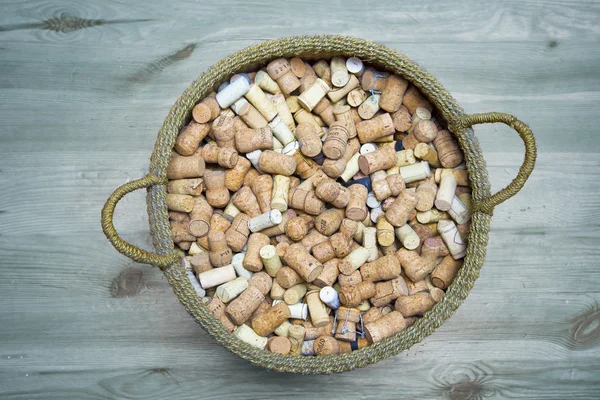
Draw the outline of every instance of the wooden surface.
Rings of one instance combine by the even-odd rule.
[[[203,1],[22,1],[0,3],[0,210],[0,397],[8,399],[85,399],[382,398],[491,398],[600,399],[600,209],[598,104],[600,100],[600,6],[596,1],[460,1],[444,4],[431,0],[408,2],[327,2]],[[171,105],[193,79],[215,62],[237,50],[269,38],[316,33],[340,33],[377,41],[404,52],[434,74],[468,112],[509,111],[531,125],[537,136],[540,154],[536,170],[523,191],[495,211],[486,263],[472,293],[458,312],[430,337],[404,353],[364,369],[333,376],[293,376],[269,372],[247,364],[218,346],[186,313],[157,269],[133,263],[113,250],[100,231],[99,215],[103,202],[118,185],[145,175],[156,134]],[[485,153],[494,191],[502,188],[516,173],[522,158],[522,144],[509,128],[493,125],[476,129]],[[130,242],[151,248],[143,192],[128,195],[117,208],[117,228]]]

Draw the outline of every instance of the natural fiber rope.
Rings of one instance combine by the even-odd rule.
[[[164,270],[167,280],[186,309],[205,330],[227,349],[253,364],[278,371],[308,374],[340,372],[362,367],[394,355],[420,341],[443,323],[458,307],[467,296],[479,274],[485,256],[492,208],[518,191],[531,171],[535,158],[535,146],[529,129],[517,119],[505,118],[506,114],[482,114],[487,117],[465,116],[455,101],[434,77],[403,55],[382,45],[359,39],[340,36],[303,36],[267,41],[240,51],[218,62],[194,82],[175,103],[160,130],[151,160],[149,177],[121,186],[109,200],[111,205],[103,211],[103,227],[109,226],[107,235],[117,250],[137,261],[157,260],[144,252],[120,240],[111,223],[115,203],[128,192],[155,182],[149,189],[147,199],[149,219],[154,247],[161,255],[159,266],[174,262],[175,257],[166,204],[166,169],[177,134],[190,117],[193,106],[234,73],[258,67],[277,57],[297,56],[315,59],[340,55],[357,57],[370,64],[403,76],[418,88],[437,109],[457,138],[464,153],[473,192],[473,202],[479,206],[472,217],[465,262],[447,291],[445,297],[412,326],[392,337],[381,342],[346,355],[317,357],[296,357],[279,355],[257,349],[241,341],[228,332],[207,310],[191,285],[182,264],[176,262]],[[484,159],[471,126],[483,122],[503,122],[517,130],[526,143],[526,161],[513,185],[490,198],[490,186]]]

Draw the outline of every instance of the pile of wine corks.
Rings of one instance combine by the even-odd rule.
[[[309,63],[301,58],[275,59],[259,71],[237,74],[193,107],[190,123],[179,132],[168,168],[167,202],[174,243],[187,254],[183,261],[191,283],[210,311],[232,334],[249,344],[273,353],[310,356],[347,353],[384,340],[412,325],[440,301],[463,263],[470,218],[470,187],[461,149],[428,100],[403,77],[366,66],[357,58],[336,57]]]

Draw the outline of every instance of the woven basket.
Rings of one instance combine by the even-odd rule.
[[[307,374],[342,372],[359,368],[397,354],[422,340],[448,319],[465,299],[477,279],[485,257],[491,218],[494,207],[516,194],[522,188],[533,169],[536,156],[535,140],[529,127],[510,114],[492,113],[466,115],[451,96],[434,77],[403,55],[385,46],[356,38],[337,36],[304,36],[272,40],[244,49],[214,64],[192,84],[175,103],[160,129],[147,176],[121,186],[108,199],[102,211],[102,225],[104,233],[117,250],[135,261],[155,265],[162,270],[180,301],[195,320],[213,337],[227,349],[253,364],[278,371]],[[207,310],[191,285],[173,243],[169,225],[166,201],[166,169],[177,136],[181,128],[189,121],[193,106],[236,72],[251,70],[275,58],[297,56],[311,59],[337,56],[356,56],[367,63],[402,76],[416,86],[436,108],[458,140],[464,153],[472,187],[473,213],[465,261],[442,301],[436,305],[412,326],[390,338],[350,354],[313,357],[303,356],[297,357],[280,355],[260,350],[241,341],[228,332]],[[476,124],[501,122],[511,127],[519,134],[525,145],[524,162],[515,178],[507,187],[492,196],[485,162],[477,139],[471,127]],[[141,188],[148,188],[147,203],[150,227],[156,254],[142,250],[126,242],[118,236],[112,223],[116,204],[126,194]]]

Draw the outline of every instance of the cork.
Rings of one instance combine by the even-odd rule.
[[[417,252],[402,248],[396,252],[396,256],[402,266],[404,272],[414,283],[423,279],[435,269],[435,263],[430,260],[422,258]]]
[[[243,261],[245,254],[246,253],[236,253],[232,258],[232,264],[238,276],[247,280],[250,280],[254,273],[245,269],[243,266]]]
[[[200,155],[182,156],[176,153],[172,153],[167,169],[167,177],[169,180],[189,178],[197,178],[203,176],[205,171],[205,161]]]
[[[415,147],[420,143],[412,133],[408,133],[407,135],[402,138],[402,144],[403,148],[407,150],[409,149],[414,151]]]
[[[384,215],[377,220],[376,226],[377,232],[376,234],[377,238],[377,242],[382,246],[389,246],[393,244],[395,240],[394,228],[387,220]]]
[[[254,273],[248,281],[249,286],[256,287],[265,297],[270,292],[272,285],[273,280],[265,271],[259,271],[261,272]],[[247,254],[243,257],[246,258]]]
[[[190,214],[190,219],[188,228],[190,233],[196,237],[200,238],[208,234],[210,226],[210,219],[212,215],[213,211],[212,207],[209,205],[203,197],[199,196],[195,198],[193,208]]]
[[[339,340],[343,342],[352,342],[356,340],[356,325],[360,320],[361,313],[359,309],[342,306],[336,311],[337,321],[335,328],[335,333],[334,337]]]
[[[331,236],[329,242],[334,253],[336,258],[340,258],[345,257],[350,254],[354,247],[354,243],[351,237],[347,236],[340,232],[338,232]]]
[[[192,110],[192,117],[196,123],[206,123],[218,117],[220,111],[220,107],[215,97],[209,96],[200,101]]]
[[[455,193],[457,186],[457,182],[453,175],[444,175],[441,179],[439,188],[437,192],[434,204],[437,209],[441,211],[446,211],[450,210],[453,201],[455,197]]]
[[[459,197],[455,196],[452,202],[451,207],[448,211],[450,216],[458,225],[462,225],[467,223],[471,218],[471,212],[467,205],[461,201]]]
[[[465,257],[466,251],[466,246],[454,222],[447,220],[440,220],[438,223],[438,231],[440,235],[446,244],[452,257],[456,260],[460,259]]]
[[[172,211],[185,212],[187,213],[193,210],[194,204],[194,199],[191,195],[176,194],[172,194],[168,193],[166,197],[167,208]]]
[[[275,175],[273,178],[273,187],[271,195],[271,202],[270,204],[272,209],[276,209],[283,213],[288,207],[288,197],[289,193],[290,179],[288,176],[280,175]]]
[[[331,81],[334,86],[340,88],[345,86],[349,82],[350,76],[346,66],[346,60],[342,57],[332,57],[330,64],[331,72]]]
[[[372,189],[376,199],[382,201],[392,196],[398,196],[405,188],[405,184],[404,180],[401,175],[397,174],[390,174],[392,175],[387,175],[385,179],[378,180],[374,181],[372,179]]]
[[[274,94],[280,94],[281,90],[276,82],[270,77],[266,71],[261,70],[256,73],[254,83],[256,84],[264,91],[268,93]]]
[[[238,79],[228,85],[222,90],[218,92],[215,99],[220,107],[221,109],[226,109],[243,96],[249,91],[250,85],[248,81],[244,79]]]
[[[409,296],[408,288],[406,282],[403,277],[398,277],[389,281],[381,282],[375,284],[376,294],[370,300],[371,304],[375,307],[380,307],[390,303],[402,296]]]
[[[376,293],[375,286],[373,282],[369,280],[364,280],[356,285],[350,286],[346,286],[342,287],[339,293],[340,303],[347,307],[355,307],[362,303],[363,300],[373,297]]]
[[[368,211],[365,203],[368,195],[368,191],[366,187],[362,185],[358,184],[354,184],[350,186],[349,185],[348,190],[350,194],[350,198],[348,203],[346,207],[346,217],[353,220],[357,221],[361,221],[368,217]]]
[[[314,346],[314,350],[315,354],[319,356],[330,355],[335,355],[340,354],[340,346],[338,341],[334,338],[330,336],[321,336],[315,339]]]
[[[363,245],[369,252],[367,260],[368,262],[372,262],[378,258],[377,237],[377,229],[372,227],[365,227],[363,230],[363,236],[362,241]]]
[[[300,356],[301,354],[302,345],[304,341],[305,332],[305,328],[302,326],[294,325],[289,328],[288,334],[288,338],[291,343],[291,349],[288,355],[295,356]]]
[[[322,287],[332,286],[336,281],[338,277],[339,273],[338,265],[340,260],[339,258],[333,258],[323,263],[323,270],[321,273],[313,283],[315,285],[324,288]]]
[[[183,242],[193,242],[196,238],[189,233],[187,223],[184,221],[179,222],[175,221],[170,221],[170,226],[173,237],[173,241],[176,243]]]
[[[418,222],[424,224],[435,223],[441,220],[449,217],[449,215],[434,208],[424,212],[417,212],[416,218]]]
[[[429,293],[425,292],[420,292],[410,296],[403,296],[398,298],[395,303],[395,310],[401,313],[405,317],[416,316],[420,316],[432,309],[436,302],[434,300]]]
[[[304,91],[298,96],[298,101],[301,106],[306,110],[310,112],[315,108],[318,103],[322,100],[331,89],[327,83],[323,79],[316,78],[313,84]]]
[[[376,113],[380,110],[379,102],[381,95],[379,94],[371,94],[371,95],[366,97],[366,98],[360,105],[357,110],[359,117],[364,120],[368,120],[374,117]]]
[[[238,209],[252,218],[262,214],[256,197],[250,187],[246,186],[243,186],[234,194],[233,199],[233,203]]]
[[[258,164],[259,159],[262,153],[262,150],[256,150],[246,154],[245,156],[252,164],[256,170],[257,171],[255,175],[250,175],[252,168],[244,179],[244,184],[249,184],[249,181],[255,178],[255,177],[261,173]]]
[[[422,212],[430,210],[433,207],[437,192],[438,192],[438,187],[433,182],[425,181],[417,186],[416,193],[418,201],[415,207],[417,210]]]
[[[271,211],[271,196],[273,185],[273,178],[269,175],[259,175],[250,183],[250,187],[256,198],[261,212],[264,213]],[[282,221],[280,221],[268,226],[272,226]],[[279,212],[279,220],[281,215]]]
[[[198,123],[194,121],[190,121],[190,123],[181,131],[177,137],[174,148],[176,152],[183,156],[190,156],[196,151],[200,143],[207,135],[210,129],[210,125],[203,123]]]
[[[238,296],[248,287],[248,283],[246,279],[242,277],[239,277],[231,281],[225,283],[217,287],[216,291],[216,295],[222,302],[227,303],[229,302]]]
[[[224,232],[217,230],[211,230],[208,235],[208,242],[210,250],[209,254],[209,258],[212,265],[216,267],[220,267],[228,265],[231,263],[232,255],[232,251],[227,245]]]
[[[416,163],[416,159],[415,159],[413,150],[411,149],[405,149],[407,150],[398,151],[397,154],[397,162],[396,167],[402,167],[414,164]],[[395,170],[394,173],[398,173],[399,170]]]
[[[238,213],[234,218],[230,226],[225,233],[225,239],[227,244],[233,251],[238,252],[242,251],[248,239],[249,233],[248,222],[250,218],[249,216],[243,213]]]
[[[416,193],[409,190],[403,190],[398,196],[392,205],[385,213],[386,218],[393,226],[398,227],[403,225],[407,222],[411,212],[413,211],[418,199]]]
[[[374,282],[393,279],[399,276],[401,271],[400,261],[393,255],[386,255],[364,265],[360,269],[363,281],[368,280]]]
[[[395,130],[392,118],[388,112],[377,116],[369,120],[363,121],[356,124],[356,132],[361,143],[367,143],[386,136],[394,134]]]
[[[280,286],[286,289],[303,282],[303,278],[291,268],[286,266],[284,266],[277,272],[276,276],[276,280]]]
[[[354,89],[348,93],[347,97],[347,101],[350,106],[355,107],[359,107],[367,98],[368,95],[361,87]]]
[[[248,222],[248,226],[251,232],[260,232],[266,229],[271,228],[280,224],[283,220],[282,213],[278,210],[270,210],[258,216],[254,217]],[[265,235],[269,237],[271,236]]]
[[[288,203],[289,207],[300,210],[312,215],[318,215],[325,210],[325,204],[322,200],[318,198],[313,190],[309,190],[309,191],[298,188],[294,188],[289,191],[289,196]]]
[[[283,94],[287,95],[297,89],[300,85],[300,81],[292,72],[290,63],[284,58],[279,58],[272,61],[267,65],[267,71],[270,77],[276,81],[281,90]]]
[[[416,140],[420,142],[427,143],[432,142],[435,138],[437,134],[437,128],[434,122],[430,120],[422,120],[417,123],[412,132]]]
[[[168,211],[168,213],[169,221],[182,222],[187,221],[185,222],[189,221],[189,217],[188,213],[175,211]]]
[[[291,348],[291,344],[290,340],[286,337],[279,336],[275,336],[268,339],[267,345],[267,349],[271,352],[277,354],[286,355],[290,352]]]
[[[234,148],[230,147],[218,147],[212,144],[207,144],[201,148],[199,152],[207,163],[218,163],[221,167],[228,168],[233,168],[237,164],[238,158],[238,153]]]
[[[312,114],[304,109],[301,109],[294,113],[294,118],[297,124],[306,123],[310,124],[314,126],[319,136],[320,137],[324,136],[324,132],[321,126],[318,122],[315,115]]]
[[[227,306],[225,311],[227,315],[235,325],[242,325],[245,321],[249,319],[253,312],[260,306],[264,299],[264,296],[258,288],[254,286],[250,286]]]
[[[267,310],[252,321],[252,328],[259,336],[266,336],[270,334],[280,325],[290,317],[290,311],[286,303],[281,302]]]
[[[337,232],[341,224],[344,217],[344,210],[335,208],[326,210],[315,218],[315,228],[322,234],[326,236],[330,236]]]
[[[426,161],[422,161],[422,162],[404,166],[400,167],[399,170],[400,175],[402,176],[406,184],[414,182],[425,179],[431,176],[431,171],[429,165]]]
[[[278,113],[278,115],[284,123],[288,128],[288,130],[293,131],[295,128],[295,122],[291,111],[285,98],[283,94],[276,94],[270,99],[274,105]]]
[[[361,223],[347,218],[345,218],[342,222],[339,229],[339,233],[340,233],[349,238],[353,238],[357,241],[362,241],[362,237],[358,237],[359,230],[362,230],[363,227]]]
[[[296,243],[290,246],[284,257],[285,263],[294,270],[305,280],[310,283],[314,281],[319,276],[323,269],[322,264],[309,254],[306,248],[302,244]]]
[[[341,100],[346,97],[348,93],[359,86],[359,81],[357,77],[353,75],[349,75],[349,79],[345,85],[334,90],[328,92],[327,95],[331,101],[335,103]]]
[[[441,167],[441,163],[439,161],[438,155],[437,151],[430,146],[424,143],[419,143],[415,146],[414,151],[414,156],[424,161],[426,161],[433,167],[437,168]]]
[[[194,178],[192,179],[184,179],[172,180],[168,182],[167,187],[167,193],[173,194],[177,194],[197,196],[201,195],[204,188],[204,182],[202,178]]]
[[[193,242],[185,241],[176,241],[174,240],[175,245],[177,245],[181,250],[185,251],[189,251]]]
[[[418,107],[415,111],[412,116],[412,120],[410,128],[406,131],[409,133],[413,133],[414,130],[420,121],[425,120],[431,120],[431,113],[428,109],[420,107]]]
[[[258,163],[258,166],[260,170],[266,173],[280,175],[289,176],[293,174],[296,168],[296,162],[293,157],[282,154],[270,150],[266,150],[261,153]]]
[[[213,267],[210,263],[208,252],[204,251],[196,254],[190,259],[190,263],[195,274],[197,275],[203,272],[213,269]]]
[[[403,247],[409,250],[414,250],[418,248],[421,242],[419,237],[410,225],[406,224],[396,228],[395,232]]]
[[[286,225],[285,230],[286,234],[290,239],[294,241],[298,241],[305,237],[309,230],[314,226],[314,222],[312,217],[308,215],[303,215],[290,219]]]
[[[302,179],[308,179],[318,171],[318,164],[311,159],[295,149],[292,154],[292,155],[296,162],[296,167],[295,174],[299,176]],[[293,142],[297,144],[299,142]],[[285,154],[285,148],[284,151]]]
[[[412,116],[405,107],[401,105],[397,111],[391,114],[392,119],[395,130],[399,132],[405,132],[411,127],[412,123]]]
[[[306,295],[306,301],[311,319],[311,322],[314,327],[322,327],[328,325],[330,321],[328,313],[326,307],[320,299],[319,295],[321,290],[310,290]]]
[[[320,233],[315,229],[311,229],[309,232],[300,242],[306,249],[306,250],[310,252],[313,247],[318,244],[324,242],[328,240],[328,237],[325,236]]]
[[[251,163],[247,159],[243,157],[238,157],[238,161],[234,167],[225,171],[225,187],[232,192],[236,192],[242,185],[245,177],[251,167]]]
[[[350,194],[349,190],[337,182],[332,180],[324,180],[317,185],[315,189],[315,193],[318,198],[326,202],[331,203],[337,208],[345,208],[350,200]]]
[[[212,231],[217,231],[224,232],[228,229],[231,224],[230,221],[220,214],[220,211],[219,211],[212,214],[209,221],[210,226],[208,234]],[[197,239],[198,244],[205,248],[210,249],[208,240],[208,236],[204,236]]]
[[[327,126],[331,126],[331,124],[335,122],[335,118],[334,109],[331,103],[328,99],[324,97],[316,104],[313,110],[313,113],[317,114],[323,121]]]
[[[235,147],[235,130],[233,120],[230,116],[221,115],[214,120],[211,125],[212,129],[211,131],[213,136],[219,147]]]
[[[449,174],[453,175],[456,180],[459,186],[469,186],[468,171],[465,169],[461,170],[455,169],[441,168],[435,170],[434,178],[436,183],[440,183],[442,176]]]
[[[268,122],[260,112],[244,98],[235,103],[236,107],[234,109],[237,114],[239,118],[246,126],[240,128],[247,128],[258,129],[263,128],[267,126]],[[235,117],[234,119],[234,125],[236,128],[239,123],[235,123]]]
[[[338,277],[338,282],[340,286],[341,287],[355,285],[363,281],[360,273],[361,272],[357,270],[355,271],[349,275],[341,274]]]
[[[212,269],[198,274],[198,279],[203,289],[207,289],[218,286],[222,284],[236,279],[235,271],[232,265],[228,265],[226,266]]]
[[[444,168],[453,168],[459,165],[463,160],[463,154],[457,143],[448,130],[439,130],[433,142],[438,153],[439,161]]]
[[[374,152],[361,155],[358,160],[360,171],[364,174],[370,174],[374,172],[388,169],[396,165],[397,159],[395,149],[389,146],[385,146]]]
[[[335,114],[336,121],[339,121],[343,123],[348,132],[348,138],[353,138],[357,136],[356,125],[355,121],[353,117],[351,107],[347,106],[337,106],[333,108],[334,116]]]
[[[439,257],[444,257],[448,255],[449,251],[443,240],[440,236],[434,236],[436,237],[431,237],[424,240],[423,245],[421,249],[421,256],[426,260],[430,262],[436,262]]]
[[[252,128],[237,130],[235,134],[235,141],[237,150],[241,153],[248,153],[257,150],[268,150],[273,148],[273,135],[269,126],[257,129],[250,129]]]
[[[425,108],[431,112],[433,109],[432,105],[429,102],[419,91],[416,87],[411,85],[406,91],[403,98],[402,103],[408,110],[412,114],[414,114],[417,108],[421,107]]]
[[[349,275],[362,266],[367,260],[369,256],[369,251],[364,247],[358,247],[341,260],[338,266],[339,270],[342,274]]]
[[[251,84],[249,89],[244,96],[260,113],[267,121],[271,121],[277,114],[277,110],[271,101],[267,97],[261,88],[256,84]]]
[[[322,143],[317,131],[314,125],[307,123],[300,123],[296,128],[295,135],[300,145],[300,151],[306,156],[310,157],[314,157],[321,152],[322,147]]]
[[[370,69],[367,69],[363,74],[361,78],[361,86],[363,90],[368,91],[372,90],[379,91],[383,91],[387,84],[388,78],[387,74],[380,73]]]
[[[278,280],[273,280],[271,289],[270,293],[270,297],[274,300],[283,300],[284,292],[285,294],[286,289],[282,287],[281,286],[277,281]]]
[[[242,326],[237,327],[233,334],[236,337],[249,345],[257,348],[262,350],[267,346],[268,338],[257,335],[249,326],[245,325],[240,325]],[[237,81],[243,80],[242,78]]]
[[[388,112],[394,112],[398,111],[402,104],[403,97],[406,90],[408,86],[408,81],[396,75],[392,75],[387,79],[387,83],[385,87],[382,91],[381,98],[379,102],[380,107],[384,110]]]
[[[326,241],[315,245],[312,249],[312,254],[319,262],[323,263],[332,259],[336,256],[334,249],[330,241]]]
[[[261,271],[263,269],[263,265],[262,260],[260,256],[260,252],[261,248],[268,245],[270,240],[267,236],[259,232],[250,234],[248,241],[247,248],[243,263],[244,268],[250,271],[255,272]]]
[[[400,312],[392,311],[392,312],[375,321],[368,323],[364,326],[366,338],[373,343],[378,343],[402,331],[406,326],[406,324],[403,316]]]
[[[383,317],[383,315],[381,311],[381,306],[373,306],[375,307],[371,307],[368,311],[364,313],[362,317],[363,321],[364,324],[375,321],[382,317]],[[383,283],[381,283],[376,285],[376,287],[379,285],[383,285]]]
[[[206,199],[209,204],[213,207],[218,208],[222,208],[226,206],[230,199],[229,192],[225,186],[225,174],[221,171],[214,171],[207,173],[205,177],[204,177],[206,189]]]
[[[431,281],[434,286],[441,289],[447,289],[454,279],[460,268],[463,264],[462,261],[453,259],[454,258],[449,255],[444,257],[444,258],[433,271],[431,275]]]
[[[307,291],[307,287],[305,283],[301,283],[288,288],[284,293],[283,298],[284,302],[290,305],[296,304],[300,302],[306,293]]]

